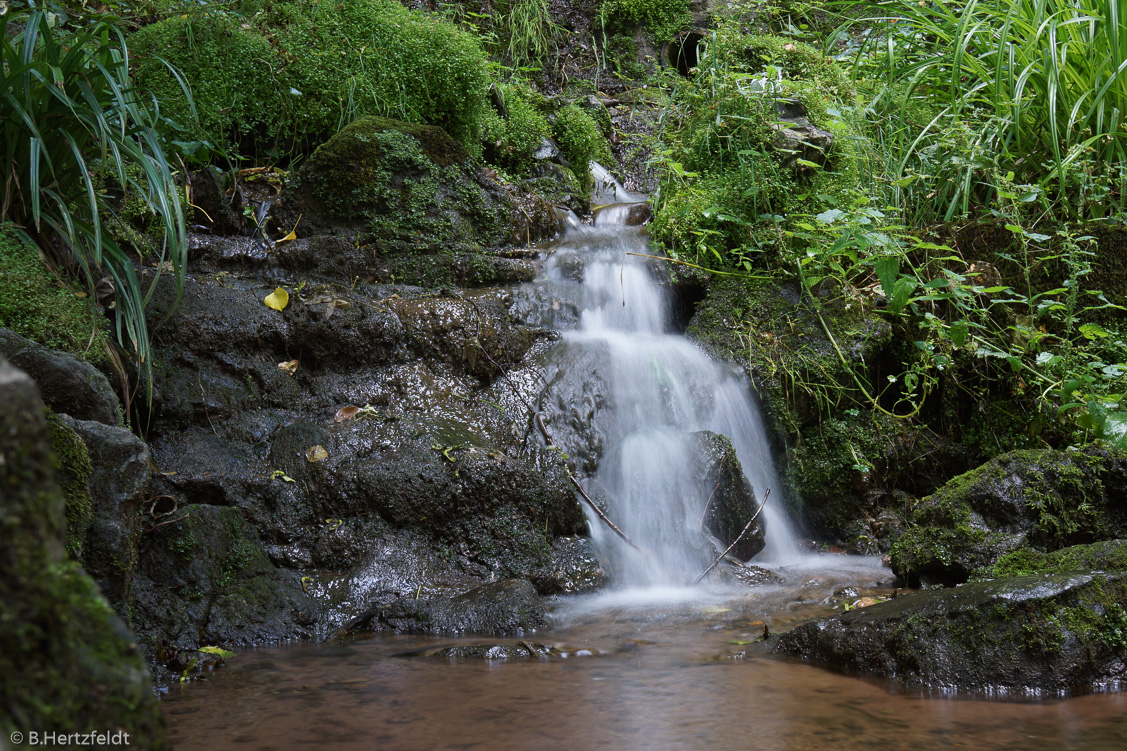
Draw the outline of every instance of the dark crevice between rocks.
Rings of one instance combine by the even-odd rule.
[[[683,76],[687,78],[691,77],[693,69],[697,67],[699,62],[698,44],[703,40],[703,34],[698,31],[687,31],[666,44],[664,50],[666,61],[670,67],[674,68]]]
[[[684,335],[695,314],[698,304],[705,298],[707,291],[707,281],[701,278],[682,278],[675,279],[672,291],[671,316],[671,326],[673,333]]]

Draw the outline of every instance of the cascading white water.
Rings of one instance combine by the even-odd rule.
[[[670,333],[672,303],[668,288],[660,283],[653,260],[632,254],[651,254],[645,229],[624,225],[630,205],[610,205],[597,213],[594,227],[570,227],[547,262],[546,299],[541,301],[549,322],[565,331],[553,384],[596,378],[604,385],[598,397],[584,397],[602,455],[590,483],[592,493],[605,500],[609,516],[648,553],[644,556],[626,545],[598,519],[591,517],[592,540],[617,582],[627,586],[682,585],[691,582],[716,556],[701,527],[709,489],[700,487],[690,443],[694,431],[710,431],[728,436],[758,497],[769,487],[775,500],[764,508],[768,547],[758,556],[785,564],[799,555],[780,504],[781,494],[758,410],[746,377],[735,367],[715,361],[684,337]],[[573,453],[585,450],[564,441],[563,450]]]

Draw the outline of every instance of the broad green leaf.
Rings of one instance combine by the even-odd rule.
[[[815,216],[815,219],[819,222],[825,224],[831,224],[839,218],[844,215],[845,212],[837,209],[830,209]]]

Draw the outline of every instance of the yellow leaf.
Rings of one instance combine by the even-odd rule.
[[[305,455],[308,462],[315,463],[328,458],[328,451],[321,445],[316,445],[306,450]]]
[[[277,245],[283,244],[297,239],[296,231],[291,231],[288,235],[276,241]]]
[[[279,363],[278,367],[290,375],[294,375],[300,362],[296,359],[285,362]]]
[[[270,308],[281,312],[287,305],[289,301],[289,293],[283,288],[279,287],[274,292],[267,296],[264,300],[265,305]]]

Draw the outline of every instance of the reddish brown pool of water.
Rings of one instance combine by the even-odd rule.
[[[838,605],[841,582],[815,576],[800,585],[739,595],[723,593],[587,598],[556,605],[556,628],[526,638],[557,646],[570,656],[539,661],[451,661],[420,656],[419,651],[453,644],[512,643],[516,640],[385,637],[333,644],[244,651],[206,680],[172,687],[164,702],[172,743],[176,749],[377,749],[381,751],[437,749],[537,750],[781,750],[822,748],[929,749],[1071,749],[1095,751],[1127,749],[1127,695],[1112,694],[1034,701],[1002,701],[905,693],[886,683],[838,675],[810,666],[740,655],[762,632],[762,621],[778,631]],[[863,591],[880,594],[880,588],[870,581]]]

